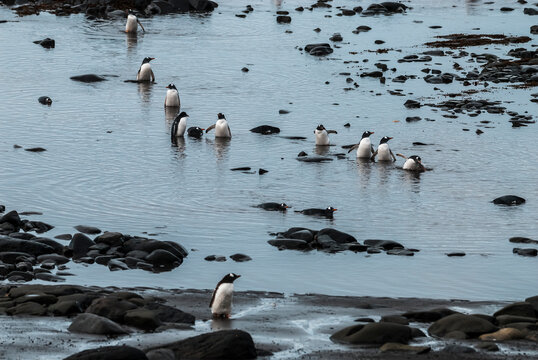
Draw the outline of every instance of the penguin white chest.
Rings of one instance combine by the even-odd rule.
[[[413,159],[407,159],[404,164],[403,167],[404,170],[417,171],[420,169],[420,168],[417,162]]]
[[[136,33],[137,31],[137,18],[135,15],[129,14],[127,18],[126,26],[125,28],[125,32],[130,33]]]
[[[211,309],[212,313],[218,315],[230,315],[232,308],[233,292],[234,288],[233,283],[222,283],[217,287],[213,303]]]
[[[390,161],[392,160],[389,146],[385,143],[378,145],[378,161]]]
[[[140,70],[137,76],[137,81],[150,81],[151,79],[151,74],[152,72],[151,67],[149,63],[145,63],[141,65]]]
[[[357,151],[357,158],[370,158],[372,155],[371,148],[372,148],[370,139],[368,138],[362,138],[360,142]]]
[[[180,137],[184,136],[185,131],[187,126],[187,117],[182,117],[184,118],[181,118],[177,127],[176,133],[176,137]]]
[[[180,100],[178,92],[176,89],[169,89],[166,94],[165,101],[165,106],[168,107],[180,107]]]
[[[215,137],[231,137],[231,135],[227,121],[224,119],[218,119],[215,125]]]
[[[316,145],[324,146],[329,145],[329,138],[328,134],[326,130],[317,130],[316,128],[315,132],[316,138]]]

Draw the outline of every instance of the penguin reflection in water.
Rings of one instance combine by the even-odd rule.
[[[150,61],[154,60],[156,58],[147,57],[145,58],[144,58],[142,63],[138,71],[137,78],[136,80],[139,82],[155,82],[155,77],[153,72],[151,68]]]
[[[337,134],[337,131],[333,130],[328,130],[321,124],[314,130],[314,134],[316,135],[316,140],[315,142],[316,146],[329,146],[330,144],[329,138],[328,134],[332,133]]]
[[[209,306],[212,312],[213,318],[230,318],[232,307],[233,293],[234,287],[233,282],[241,276],[233,273],[228,273],[230,274],[225,275],[222,279],[217,285],[213,293],[211,301]]]
[[[426,169],[422,163],[420,157],[416,155],[413,155],[409,157],[407,157],[403,155],[398,153],[396,155],[406,159],[406,160],[403,166],[403,169],[409,171],[417,173],[421,173],[426,171]]]
[[[232,137],[230,128],[224,114],[220,113],[216,116],[218,116],[216,123],[210,126],[206,129],[206,133],[213,129],[215,129],[215,137],[218,138],[230,138]]]
[[[397,160],[396,159],[393,153],[389,147],[388,142],[390,140],[394,138],[390,137],[384,136],[380,141],[380,143],[377,149],[373,154],[371,158],[372,161],[375,161],[376,154],[378,157],[378,161],[391,161],[395,162]]]
[[[145,30],[143,26],[140,22],[137,17],[133,12],[134,11],[130,10],[128,12],[127,20],[125,28],[125,32],[131,34],[136,34],[138,26],[139,24],[142,29],[144,33],[146,31]]]

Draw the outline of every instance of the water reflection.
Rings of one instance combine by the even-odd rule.
[[[218,137],[220,138],[214,138],[214,140],[211,140],[207,138],[206,139],[207,142],[213,142],[213,144],[215,152],[217,159],[223,159],[224,157],[228,152],[230,143],[231,143],[231,139],[229,138],[222,138]]]
[[[151,101],[151,92],[153,83],[149,82],[142,82],[138,83],[138,92],[143,103],[148,103]]]
[[[171,127],[172,123],[177,115],[179,111],[179,108],[175,107],[165,107],[165,122],[168,130]]]
[[[133,51],[137,46],[138,40],[137,34],[135,33],[126,33],[126,35],[127,51],[129,52]]]
[[[185,149],[185,141],[184,137],[172,137],[172,146],[176,147],[178,152],[181,153],[183,153]]]
[[[387,184],[389,178],[389,174],[396,169],[394,169],[394,164],[393,162],[385,161],[381,161],[376,163],[376,167],[378,170],[380,182],[383,185]]]
[[[370,159],[356,158],[357,168],[359,175],[360,182],[362,186],[363,187],[367,187],[370,180],[371,172],[372,165],[374,164]]]
[[[233,320],[227,319],[212,319],[211,324],[211,330],[215,331],[224,330],[228,330],[233,328]]]
[[[400,169],[403,174],[403,178],[405,182],[410,188],[412,192],[419,193],[420,191],[420,179],[421,173],[417,172]]]
[[[317,155],[321,156],[325,156],[329,153],[330,147],[331,146],[315,146],[314,151]]]

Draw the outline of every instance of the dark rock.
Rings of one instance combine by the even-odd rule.
[[[70,332],[103,335],[124,335],[129,333],[115,322],[105,317],[100,316],[93,314],[87,313],[78,315],[71,324],[68,329]]]
[[[533,34],[538,34],[538,25],[534,25],[530,27],[530,33]]]
[[[273,240],[269,240],[268,243],[273,246],[278,247],[280,251],[286,249],[291,250],[310,250],[311,248],[308,242],[304,241],[305,240],[291,239],[275,239]]]
[[[525,199],[514,195],[506,195],[497,198],[493,200],[493,203],[497,205],[508,205],[506,206],[519,205],[525,203]]]
[[[40,280],[54,282],[62,282],[66,280],[66,279],[60,276],[55,275],[48,273],[36,273],[35,276],[35,278]]]
[[[416,117],[406,117],[406,122],[417,122],[421,120],[422,120],[422,118],[418,116],[414,116]]]
[[[243,72],[249,72],[249,69],[246,67],[244,67],[240,70]]]
[[[52,262],[57,265],[58,264],[64,264],[70,261],[69,260],[68,258],[64,256],[56,254],[44,254],[46,255],[41,255],[37,257],[37,261],[40,263],[47,262]]]
[[[34,231],[39,234],[42,233],[47,232],[52,229],[54,228],[54,226],[44,223],[45,222],[35,221],[23,220],[22,223],[21,229],[26,232],[30,231]]]
[[[64,301],[59,301],[54,304],[49,306],[48,311],[56,316],[69,316],[81,313],[84,311],[81,306],[77,301],[73,300],[68,300]]]
[[[372,77],[379,78],[383,76],[383,73],[380,71],[373,71],[371,72],[365,72],[360,74],[360,77]]]
[[[514,248],[512,252],[521,256],[534,257],[538,255],[538,251],[537,249],[529,248],[524,249],[522,248]]]
[[[17,297],[15,300],[15,304],[19,304],[27,302],[34,302],[39,304],[48,306],[49,305],[56,303],[58,299],[57,298],[56,296],[42,293],[36,293],[34,294],[27,294],[23,296]]]
[[[505,12],[509,12],[514,10],[514,8],[508,7],[502,7],[501,6],[500,11]]]
[[[156,268],[164,270],[166,269],[170,269],[174,268],[178,266],[183,262],[183,258],[179,257],[172,253],[166,250],[160,249],[156,249],[149,254],[145,259],[149,263],[153,264]]]
[[[452,314],[441,319],[432,324],[428,329],[428,333],[433,336],[443,337],[451,332],[458,331],[462,332],[468,336],[474,338],[485,333],[497,332],[498,328],[488,321],[478,317],[470,315],[458,314]]]
[[[306,152],[302,151],[297,155],[297,157],[301,157],[308,156],[308,154]]]
[[[444,348],[440,350],[440,352],[447,353],[459,354],[464,353],[474,353],[477,351],[470,347],[454,344],[449,344],[444,347]]]
[[[68,246],[68,247],[74,251],[72,256],[75,260],[85,256],[92,245],[95,245],[95,242],[82,233],[74,234],[72,239]]]
[[[137,306],[131,302],[125,300],[114,296],[105,297],[99,298],[93,301],[91,305],[86,309],[86,313],[90,313],[105,317],[112,320],[116,322],[122,322],[125,315],[127,311],[132,310],[137,308]]]
[[[93,235],[101,233],[101,230],[95,227],[88,226],[82,225],[78,225],[74,227],[74,228],[80,232],[86,234]]]
[[[428,346],[413,346],[397,343],[389,342],[380,347],[380,353],[389,352],[401,352],[410,353],[418,355],[427,353],[431,351],[431,348]]]
[[[339,42],[343,41],[343,38],[340,33],[335,33],[328,39],[331,41],[335,42]]]
[[[261,175],[265,174],[266,173],[270,171],[260,168],[258,171],[258,174]]]
[[[22,222],[19,215],[17,211],[13,210],[3,215],[0,219],[0,224],[8,222],[7,223],[11,224],[16,227],[16,231],[14,232],[17,232],[22,224]]]
[[[285,232],[283,236],[284,238],[297,239],[303,240],[308,242],[312,242],[314,239],[315,233],[309,229],[301,229],[299,230],[290,232],[290,231]]]
[[[344,16],[352,16],[356,15],[356,12],[354,10],[346,9],[341,9],[341,14]]]
[[[316,163],[332,161],[335,159],[327,157],[319,156],[312,156],[308,157],[299,157],[296,159],[302,162],[312,163]]]
[[[4,252],[13,252],[24,253],[29,254],[35,257],[40,255],[53,253],[56,251],[51,246],[44,244],[31,240],[23,240],[15,239],[5,236],[0,235],[0,248]],[[0,256],[0,260],[4,261]]]
[[[324,228],[317,233],[316,237],[316,241],[320,241],[321,238],[326,237],[339,244],[357,243],[357,242],[356,238],[351,235],[332,228]]]
[[[33,152],[42,152],[46,151],[46,149],[41,147],[33,147],[31,148],[27,148],[23,149],[26,151]]]
[[[421,106],[421,105],[418,101],[412,100],[407,100],[404,104],[405,107],[408,108],[420,108]]]
[[[397,242],[390,240],[382,240],[368,239],[364,241],[364,244],[373,247],[381,248],[384,250],[400,249],[404,249],[403,245]]]
[[[33,41],[33,43],[38,44],[45,48],[49,49],[51,48],[55,48],[55,40],[50,38],[46,38],[42,40]]]
[[[52,103],[52,99],[50,97],[46,96],[42,96],[38,98],[39,103],[40,103],[44,105],[49,105],[49,107]]]
[[[172,350],[168,349],[165,349],[159,348],[146,352],[146,356],[147,356],[149,360],[176,360],[176,358]]]
[[[305,46],[304,50],[310,54],[310,55],[319,56],[324,56],[332,53],[334,51],[333,50],[328,43],[320,43],[316,44],[309,44]]]
[[[69,79],[76,81],[89,83],[96,82],[104,81],[106,80],[104,77],[93,74],[85,74],[83,75],[73,76]]]
[[[129,266],[123,261],[122,260],[124,259],[116,258],[112,258],[106,264],[110,271],[127,270],[129,269]]]
[[[495,317],[498,325],[502,327],[510,327],[509,325],[513,323],[527,323],[536,324],[537,319],[534,315],[531,317],[520,316],[512,315],[500,315]]]
[[[475,347],[481,350],[489,351],[490,352],[494,352],[499,351],[499,347],[494,343],[490,342],[483,342],[475,345]]]
[[[279,16],[278,15],[276,19],[277,23],[291,23],[291,19],[292,20],[290,16],[282,15]]]
[[[195,317],[176,308],[166,305],[158,303],[150,303],[145,306],[145,308],[151,310],[156,313],[158,319],[162,322],[178,323],[193,324],[195,323]]]
[[[250,261],[253,259],[249,256],[244,254],[237,253],[237,254],[230,255],[230,258],[236,262],[243,262]]]
[[[445,254],[449,257],[462,257],[466,255],[465,252],[453,252]]]
[[[529,238],[523,237],[513,237],[508,240],[512,243],[519,243],[534,244],[538,244],[538,240],[534,240]]]
[[[123,321],[127,325],[129,325],[141,329],[145,331],[152,331],[161,325],[161,321],[159,319],[157,315],[154,311],[147,309],[133,309],[135,310],[130,310],[125,313]]]
[[[177,358],[188,359],[235,359],[239,360],[246,359],[255,359],[257,356],[257,352],[250,334],[241,330],[223,330],[204,334],[189,338],[159,347],[159,349],[168,349],[172,350]]]
[[[45,315],[47,310],[45,306],[42,305],[35,302],[26,302],[7,309],[5,314],[12,315],[28,315],[41,316]]]
[[[373,323],[356,325],[345,328],[333,334],[330,338],[333,342],[353,344],[383,344],[389,342],[406,343],[412,339],[412,335],[411,328],[404,325],[391,323],[385,322],[387,323]]]
[[[55,238],[61,240],[70,240],[72,239],[72,235],[70,234],[61,234],[54,237]]]
[[[389,255],[408,256],[414,256],[414,252],[408,249],[391,249],[393,250],[388,250],[387,253]]]
[[[386,316],[382,316],[379,322],[386,322],[399,324],[404,325],[409,325],[409,322],[407,318],[403,316],[397,315],[388,315]]]
[[[450,309],[446,308],[439,308],[441,309],[436,309],[425,311],[405,312],[402,316],[414,322],[433,322],[438,320],[449,315],[455,314],[456,312]]]
[[[496,317],[503,315],[509,315],[525,317],[536,317],[536,312],[532,303],[526,302],[518,302],[507,305],[493,314],[493,316]]]
[[[533,8],[524,8],[524,14],[531,15],[538,15],[538,10]]]
[[[275,127],[267,125],[262,125],[254,128],[250,129],[251,132],[257,133],[265,135],[272,134],[280,133],[280,129],[277,127]]]
[[[148,360],[144,352],[138,349],[128,346],[124,345],[122,346],[109,346],[85,350],[81,352],[71,355],[63,360]]]
[[[0,261],[10,264],[15,264],[20,261],[24,261],[28,260],[32,262],[35,261],[35,257],[27,253],[23,252],[9,251],[5,251],[7,252],[0,252]],[[1,237],[0,239],[0,244],[1,242]]]

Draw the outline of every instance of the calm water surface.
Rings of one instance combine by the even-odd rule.
[[[224,273],[232,271],[243,275],[236,289],[248,289],[352,295],[484,299],[518,299],[538,293],[537,259],[513,256],[509,236],[538,237],[537,125],[512,130],[508,115],[485,114],[472,118],[464,114],[450,120],[428,107],[410,111],[402,105],[408,98],[434,103],[449,99],[441,94],[461,92],[461,83],[434,86],[423,82],[421,68],[428,67],[451,72],[455,60],[468,71],[480,66],[466,58],[435,57],[431,63],[397,63],[398,58],[428,50],[422,45],[437,35],[456,33],[501,33],[527,36],[534,19],[522,13],[523,5],[511,4],[517,11],[501,14],[501,5],[459,1],[413,1],[414,9],[403,15],[372,17],[324,17],[338,12],[319,9],[298,14],[294,8],[311,2],[293,1],[280,4],[258,0],[225,2],[210,16],[178,15],[142,19],[147,32],[132,40],[122,33],[123,21],[87,21],[84,16],[58,17],[47,14],[18,18],[6,8],[0,8],[0,19],[18,20],[0,25],[3,61],[0,85],[0,159],[3,171],[0,180],[0,203],[20,211],[41,211],[45,215],[29,217],[55,225],[49,236],[73,231],[78,223],[136,235],[159,233],[154,238],[177,241],[192,251],[182,266],[169,273],[154,274],[138,270],[111,272],[104,266],[71,264],[71,283],[99,285],[212,288]],[[282,231],[293,226],[332,227],[355,235],[359,241],[370,238],[391,239],[422,250],[413,257],[357,254],[280,251],[267,244],[268,232]],[[364,130],[376,131],[372,139],[376,146],[382,136],[392,136],[391,149],[409,155],[418,154],[432,171],[417,178],[398,169],[403,160],[391,165],[357,163],[354,156],[322,164],[297,162],[299,151],[332,155],[343,151],[339,146],[357,142]],[[173,81],[180,91],[182,109],[190,115],[189,126],[209,127],[219,111],[227,115],[234,138],[229,142],[215,142],[212,133],[200,140],[187,138],[177,147],[171,147],[168,130],[174,115],[163,110],[165,86]],[[490,91],[466,97],[504,101],[508,110],[537,115],[538,106],[528,100],[535,89],[518,89],[491,83]],[[283,201],[297,209],[332,206],[339,209],[333,220],[310,218],[290,211],[286,214],[267,212],[251,207],[264,201]],[[296,48],[311,42],[326,42],[334,32],[340,32],[345,40],[328,60],[305,55]],[[151,56],[157,83],[148,87],[130,83],[145,56]],[[313,130],[320,123],[339,132],[330,138],[335,145],[324,151],[315,149]],[[373,78],[360,78],[357,73],[376,70],[374,63],[383,61],[398,71],[389,73],[386,85]],[[208,254],[229,255],[239,252],[249,254],[254,260],[246,263],[210,263],[203,260]],[[252,134],[249,129],[264,123],[280,127],[282,136],[307,136],[304,141]],[[489,201],[506,193],[526,197],[527,204],[514,208],[495,207]],[[68,77],[87,73],[117,75],[102,83],[85,84],[72,81]],[[505,55],[511,46],[469,47],[469,52]],[[277,25],[273,14],[278,10],[290,10],[293,19],[291,25]],[[31,42],[48,36],[56,39],[56,48],[48,51]],[[239,166],[268,169],[264,176],[229,171]],[[350,92],[341,72],[349,72],[360,87]],[[48,151],[34,154],[13,147],[14,143],[26,147],[42,146]],[[390,78],[403,74],[419,76],[403,84],[393,83]],[[256,9],[244,19],[234,17],[249,3]],[[50,96],[54,102],[50,108],[36,102],[40,95]],[[373,31],[356,35],[350,32],[360,25],[369,25]],[[344,1],[332,4],[349,8],[370,3]],[[483,119],[491,122],[479,137],[474,131]],[[405,123],[407,115],[436,120]],[[447,258],[446,252],[465,251],[464,258]],[[382,54],[367,51],[379,48],[402,49]],[[405,97],[391,96],[387,90],[402,89]],[[413,148],[415,140],[435,145]],[[376,39],[387,41],[381,46],[373,44]],[[291,111],[279,116],[279,109]]]

